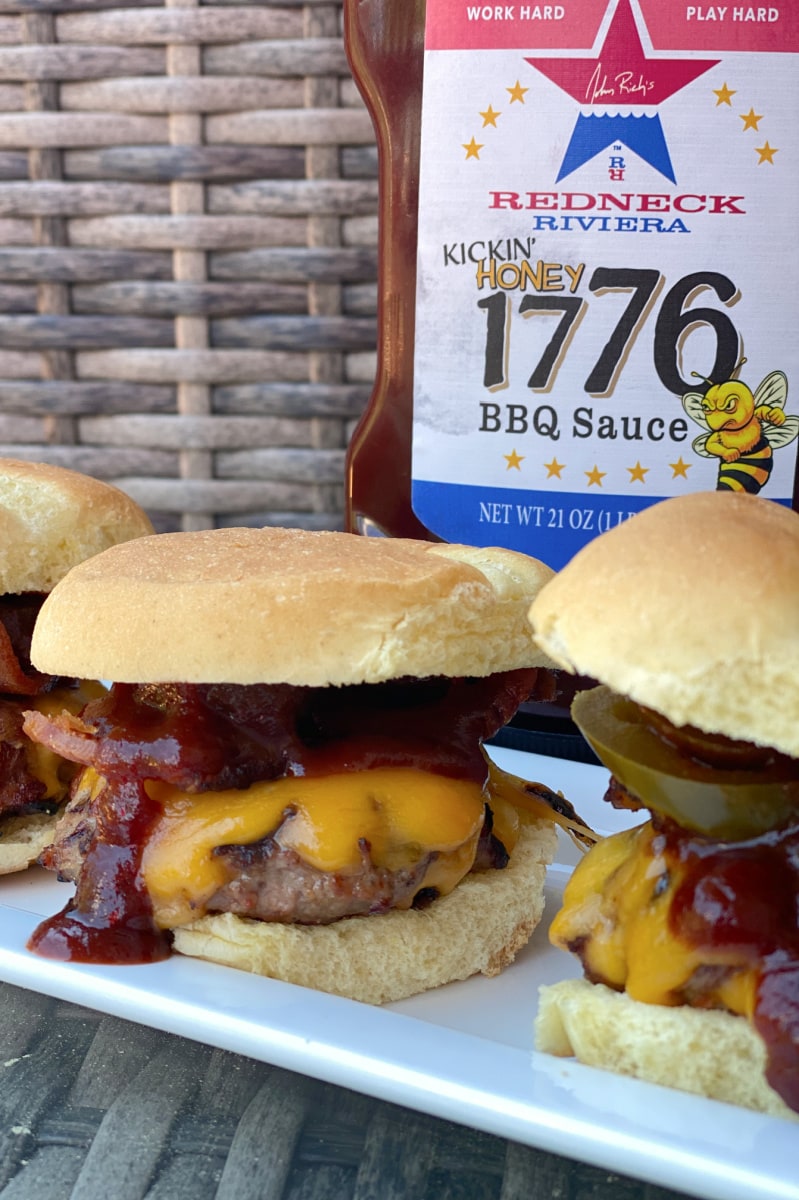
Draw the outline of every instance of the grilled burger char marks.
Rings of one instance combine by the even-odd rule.
[[[104,699],[90,703],[79,718],[28,713],[25,729],[32,737],[67,758],[88,766],[109,783],[90,793],[79,783],[44,864],[78,883],[73,907],[39,928],[34,947],[55,957],[125,957],[149,960],[168,953],[169,936],[155,931],[138,873],[143,847],[160,807],[144,788],[144,780],[158,780],[191,793],[247,787],[258,781],[387,767],[414,767],[483,785],[488,770],[479,743],[494,734],[536,688],[552,686],[548,673],[526,668],[476,679],[400,679],[385,683],[316,688],[285,685],[114,685]],[[364,840],[359,869],[346,875],[321,871],[274,843],[273,834],[254,844],[217,847],[215,853],[229,868],[230,879],[211,900],[208,909],[285,922],[328,923],[345,916],[409,906],[415,900],[431,854],[393,870],[376,867]],[[474,860],[477,867],[504,866],[507,857],[488,819]],[[108,863],[117,858],[116,886]],[[127,804],[112,799],[125,790]],[[433,898],[420,894],[417,903]]]
[[[327,924],[347,916],[384,912],[393,908],[426,907],[437,895],[435,889],[419,887],[435,854],[430,851],[412,864],[395,870],[374,865],[367,839],[360,840],[361,864],[356,872],[326,872],[306,863],[297,853],[269,837],[252,844],[217,847],[215,853],[230,865],[233,878],[208,901],[209,912],[229,912],[262,920],[304,924]],[[501,841],[493,834],[491,808],[486,804],[486,818],[480,836],[472,870],[503,869],[510,857]]]
[[[376,866],[372,861],[368,841],[360,839],[361,865],[356,872],[326,872],[306,863],[295,851],[281,846],[271,837],[253,844],[218,847],[215,852],[232,868],[232,878],[208,902],[208,912],[229,912],[266,921],[305,924],[328,924],[344,917],[385,911],[397,907],[409,907],[413,902],[432,857],[431,852],[413,865],[396,870]]]

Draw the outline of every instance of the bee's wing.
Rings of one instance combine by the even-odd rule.
[[[767,405],[773,407],[785,408],[788,392],[788,383],[786,375],[780,369],[772,372],[764,378],[754,393],[755,406]]]
[[[710,431],[701,435],[694,440],[692,444],[692,449],[698,454],[704,457],[710,458],[715,457],[706,448],[706,443],[710,435]]]
[[[769,443],[774,448],[781,448],[793,441],[799,434],[799,416],[793,415],[787,415],[784,422],[780,427],[764,423],[763,432]]]
[[[698,392],[688,392],[682,396],[682,404],[687,415],[699,425],[705,429],[709,429],[702,404],[704,398],[703,394]]]

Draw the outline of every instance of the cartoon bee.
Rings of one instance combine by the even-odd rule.
[[[773,467],[773,450],[787,445],[799,435],[799,416],[785,414],[788,385],[786,375],[778,370],[768,373],[754,392],[736,376],[747,359],[742,357],[728,380],[717,384],[704,380],[709,386],[705,392],[689,392],[682,396],[682,404],[688,416],[705,430],[692,444],[694,451],[703,457],[720,459],[716,490],[732,490],[758,494],[768,481]],[[697,372],[691,372],[694,377],[704,379]]]

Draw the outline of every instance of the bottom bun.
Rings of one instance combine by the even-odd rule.
[[[543,889],[546,867],[553,857],[558,839],[553,823],[525,822],[507,868],[470,874],[451,893],[422,910],[392,911],[374,916],[346,918],[325,926],[285,925],[255,921],[227,914],[208,916],[175,930],[174,948],[180,952],[274,978],[372,1004],[391,1002],[478,973],[493,976],[511,963],[539,923],[544,907]]]
[[[24,870],[33,864],[48,845],[52,842],[58,814],[37,813],[29,815],[9,817],[0,822],[0,875],[13,873]]]
[[[577,978],[540,988],[538,1013],[535,1024],[536,1049],[561,1057],[574,1056],[584,1064],[778,1116],[797,1120],[798,1116],[765,1081],[766,1051],[762,1040],[745,1018],[717,1010],[701,1010],[684,1006],[668,1007],[637,1002],[623,993]]]

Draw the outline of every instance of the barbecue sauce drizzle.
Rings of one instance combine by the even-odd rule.
[[[715,950],[728,951],[744,965],[759,972],[752,1022],[767,1048],[766,1079],[789,1107],[799,1112],[799,925],[797,921],[797,898],[799,894],[799,822],[742,842],[724,842],[700,836],[689,836],[672,821],[663,820],[661,832],[666,863],[680,863],[679,878],[669,910],[669,926],[675,937],[710,954]]]
[[[38,740],[96,769],[108,782],[91,804],[96,829],[85,854],[74,897],[61,912],[39,924],[27,947],[44,957],[76,962],[139,963],[158,961],[170,955],[171,935],[156,928],[140,872],[143,848],[161,809],[143,787],[146,779],[162,779],[194,792],[230,787],[244,788],[259,780],[391,766],[410,766],[484,783],[487,768],[479,745],[510,719],[521,701],[535,689],[536,669],[507,672],[479,679],[400,680],[382,684],[316,689],[278,685],[113,685],[107,696],[88,705],[81,716],[79,734],[66,744],[58,721],[44,724]]]
[[[656,832],[651,847],[651,854],[666,863],[666,883],[674,880],[668,914],[669,930],[674,937],[708,955],[708,961],[720,950],[758,974],[752,1023],[767,1048],[766,1080],[792,1110],[799,1112],[799,848],[799,813],[777,828],[744,840],[730,841],[701,834],[692,834],[668,817],[652,812],[651,823]],[[645,803],[612,776],[604,799],[617,808],[640,809]],[[676,996],[674,1001],[704,1008],[701,987],[689,997]],[[733,764],[741,765],[745,757],[743,744],[734,744],[732,750]],[[757,767],[764,752],[753,746],[749,764]],[[731,760],[722,756],[724,738],[716,740],[722,768]]]
[[[140,779],[117,780],[113,787],[103,788],[97,803],[97,834],[82,866],[74,897],[61,912],[40,923],[28,941],[28,948],[42,956],[62,961],[116,963],[150,963],[169,957],[172,935],[155,927],[148,895],[141,884],[140,869],[142,852],[148,833],[158,814],[158,805],[147,794]]]

